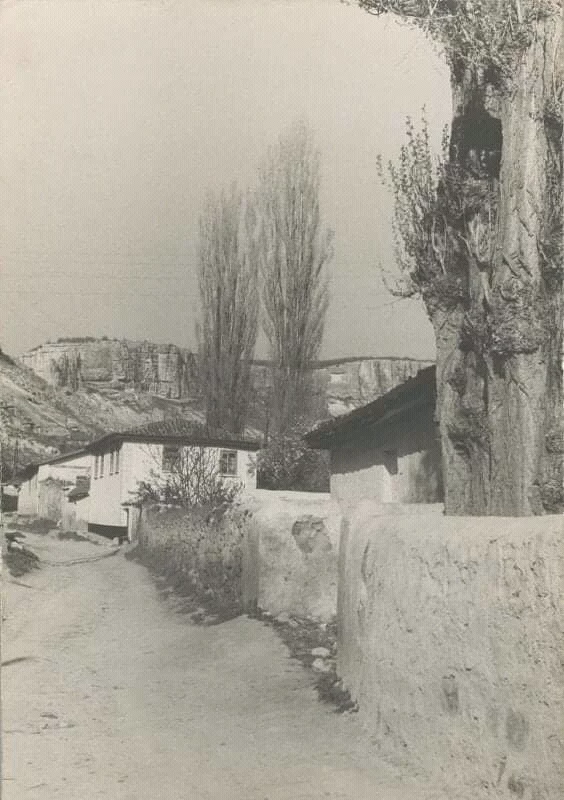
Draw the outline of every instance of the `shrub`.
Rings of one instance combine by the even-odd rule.
[[[168,465],[167,471],[163,474],[153,469],[149,481],[138,482],[137,501],[143,503],[152,502],[189,507],[201,507],[209,509],[228,506],[232,504],[240,492],[241,484],[233,479],[225,479],[219,473],[217,459],[214,453],[203,447],[185,447],[180,451],[174,461]]]
[[[281,490],[324,492],[329,491],[330,485],[329,454],[325,451],[314,450],[308,447],[302,437],[310,426],[301,420],[287,433],[273,435],[267,446],[258,453],[257,464],[257,483],[259,488]]]

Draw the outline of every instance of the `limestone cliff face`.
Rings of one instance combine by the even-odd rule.
[[[74,390],[86,385],[96,386],[116,384],[174,399],[178,399],[191,395],[197,383],[197,371],[193,354],[176,346],[124,340],[80,340],[76,339],[44,344],[22,355],[20,361],[48,383],[57,387],[67,387]]]
[[[327,413],[331,416],[339,416],[374,400],[415,375],[420,370],[433,363],[411,358],[377,358],[348,359],[322,364],[316,371],[316,383],[325,398]]]
[[[24,354],[19,360],[52,386],[69,388],[74,391],[82,387],[100,388],[109,386],[126,387],[172,399],[197,398],[201,395],[196,356],[189,351],[176,346],[124,340],[65,340],[44,344]],[[315,415],[319,417],[340,415],[376,399],[432,362],[403,358],[355,358],[320,362],[314,370]],[[266,400],[271,385],[270,372],[267,362],[256,362],[253,368],[253,378],[256,394]]]

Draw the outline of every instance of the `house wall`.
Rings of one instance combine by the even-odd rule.
[[[109,470],[109,450],[105,453],[103,477],[95,477],[94,456],[91,456],[90,523],[96,525],[126,527],[128,523],[127,510],[122,506],[134,500],[138,490],[138,484],[143,481],[150,482],[154,474],[162,475],[162,463],[163,445],[132,442],[124,442],[120,449],[120,462],[119,473],[110,475]],[[239,450],[237,461],[237,476],[233,479],[240,482],[247,491],[256,487],[256,473],[248,474],[253,461],[253,453]],[[209,448],[219,462],[219,455],[221,448]]]
[[[122,508],[123,496],[123,490],[126,468],[126,458],[124,452],[124,446],[111,448],[115,454],[116,448],[119,452],[119,471],[110,472],[110,449],[103,453],[104,459],[104,465],[103,474],[96,473],[94,453],[90,456],[91,462],[91,469],[89,523],[97,526],[124,527],[127,523],[126,511]]]
[[[444,517],[441,506],[405,506],[392,516],[381,506],[365,503],[348,517],[342,529],[339,566],[338,673],[360,707],[361,722],[382,754],[421,774],[427,773],[451,791],[448,796],[516,798],[540,800],[564,797],[564,745],[562,733],[564,714],[564,674],[561,667],[564,648],[564,526],[561,516],[518,518],[484,518]]]
[[[385,431],[373,431],[368,427],[359,434],[331,451],[331,494],[343,509],[354,507],[363,500],[385,503],[429,503],[438,502],[442,499],[441,454],[436,423],[433,418],[434,406],[430,404],[402,418],[401,422],[390,423]]]
[[[123,485],[122,489],[124,501],[126,501],[136,494],[139,481],[150,481],[153,473],[159,476],[163,476],[162,465],[163,444],[150,444],[124,442],[123,446],[124,462]],[[246,491],[256,488],[256,470],[251,469],[255,461],[255,453],[237,450],[237,475],[232,479],[241,484],[242,488]],[[225,448],[206,448],[219,464],[220,451]]]
[[[36,516],[38,513],[38,483],[37,472],[21,484],[18,497],[18,513],[25,515]]]
[[[50,515],[55,513],[54,496],[54,490],[46,490],[42,488],[47,480],[54,480],[66,485],[73,484],[79,475],[89,475],[91,457],[87,454],[82,454],[61,462],[39,465],[35,474],[21,484],[18,501],[18,512],[24,515],[44,516],[48,507]],[[57,501],[60,509],[55,519],[61,519],[61,502]]]
[[[51,478],[71,483],[73,483],[78,475],[87,475],[89,471],[91,459],[89,454],[85,454],[73,458],[63,462],[43,464],[38,467],[38,479],[40,482],[48,478]]]

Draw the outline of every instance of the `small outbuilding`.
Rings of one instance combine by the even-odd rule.
[[[72,487],[78,477],[88,477],[90,473],[90,465],[91,457],[85,449],[62,454],[40,463],[29,465],[20,472],[18,479],[20,486],[18,501],[18,512],[23,515],[36,516],[58,522],[62,519],[63,509],[66,502],[66,494]]]
[[[435,416],[436,398],[435,367],[431,366],[420,371],[413,377],[374,401],[339,417],[323,422],[303,437],[310,447],[330,451],[331,479],[331,495],[342,508],[349,508],[365,498],[380,503],[435,503],[443,500],[440,440]]]

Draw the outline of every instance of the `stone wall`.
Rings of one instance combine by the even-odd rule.
[[[564,797],[564,667],[564,522],[562,517],[520,518],[477,518],[443,517],[441,506],[386,506],[363,503],[343,524],[340,550],[338,619],[339,629],[338,672],[359,705],[361,716],[374,744],[392,759],[439,778],[458,797],[499,797],[548,800]]]
[[[142,558],[144,554],[165,573],[180,579],[184,587],[217,603],[241,610],[252,611],[258,608],[275,616],[282,614],[324,622],[335,619],[337,600],[338,545],[340,517],[328,494],[258,491],[243,496],[241,504],[224,516],[202,516],[199,512],[156,506],[144,506],[131,537],[138,543]]]
[[[336,615],[339,535],[340,515],[329,494],[323,494],[259,490],[246,500],[246,506],[251,511],[253,524],[246,532],[243,557],[244,603],[246,609],[255,606],[276,616],[282,614],[324,622],[332,620]]]
[[[247,515],[244,511],[233,511],[221,516],[208,514],[203,511],[159,506],[144,506],[141,511],[137,524],[136,539],[143,559],[152,564],[185,591],[218,607],[237,613],[242,609],[242,586],[241,582],[242,544]]]

